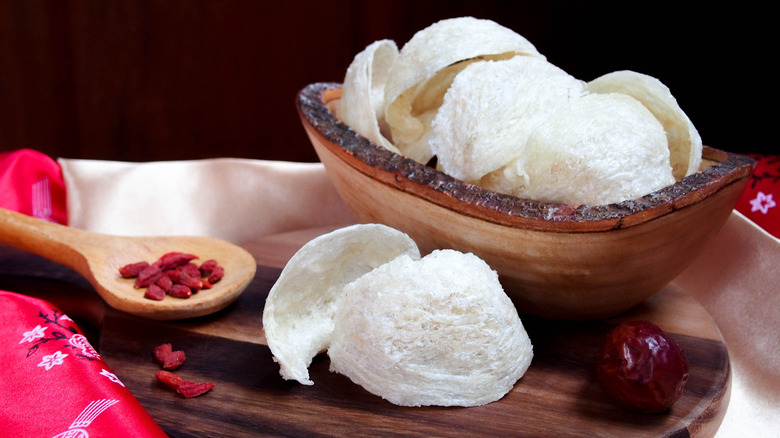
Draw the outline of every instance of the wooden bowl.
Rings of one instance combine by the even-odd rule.
[[[637,305],[673,280],[696,256],[705,242],[722,227],[744,189],[755,166],[752,158],[704,147],[702,170],[670,186],[637,199],[601,206],[573,205],[532,201],[493,192],[459,180],[379,146],[353,131],[336,117],[341,88],[338,83],[314,83],[299,92],[297,103],[300,117],[313,146],[341,197],[361,222],[382,223],[406,232],[417,242],[423,254],[438,248],[450,248],[478,255],[497,271],[507,294],[512,298],[519,312],[549,318],[576,320],[612,317]]]

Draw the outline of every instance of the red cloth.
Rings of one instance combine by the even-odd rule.
[[[21,149],[16,151],[0,152],[0,207],[43,219],[67,225],[66,191],[60,167],[53,159],[42,153],[29,149]]]
[[[0,338],[6,342],[0,350],[0,366],[2,378],[0,385],[0,435],[14,437],[159,437],[167,436],[153,420],[138,401],[113,373],[73,321],[49,303],[39,299],[0,290]]]
[[[0,337],[4,342],[0,352],[0,436],[19,437],[163,437],[167,436],[130,392],[117,378],[73,321],[46,301],[0,290]],[[67,225],[66,190],[60,167],[52,158],[33,150],[22,149],[8,152],[0,152],[0,207]]]
[[[780,155],[749,155],[757,160],[757,165],[748,185],[737,204],[735,209],[744,215],[756,224],[774,236],[780,239]]]

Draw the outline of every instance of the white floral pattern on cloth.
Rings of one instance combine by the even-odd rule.
[[[86,337],[79,333],[72,320],[67,315],[55,310],[50,314],[39,311],[37,317],[42,319],[43,325],[39,324],[30,330],[24,332],[18,344],[31,343],[26,355],[27,359],[34,355],[40,350],[42,345],[54,342],[57,349],[52,354],[43,355],[37,366],[49,371],[54,367],[62,364],[70,357],[82,360],[99,361],[103,359],[91,345]],[[114,383],[124,386],[116,376],[103,368],[100,373]]]
[[[103,368],[99,374],[105,377],[110,381],[115,383],[123,387],[125,387],[125,386],[115,374]]]
[[[50,184],[48,176],[46,176],[32,184],[32,192],[31,195],[33,216],[48,221],[52,221],[52,200]]]
[[[756,159],[756,166],[754,171],[751,175],[747,186],[736,204],[735,209],[747,218],[776,238],[780,238],[780,208],[778,204],[780,196],[780,155],[771,155],[751,154],[751,158]]]
[[[65,438],[113,437],[166,438],[166,434],[127,388],[122,384],[103,358],[89,344],[77,324],[50,303],[31,296],[0,290],[0,317],[4,322],[0,327],[0,339],[7,341],[6,348],[0,350],[0,362],[7,365],[2,372],[0,391],[0,436],[18,437]]]
[[[65,432],[60,433],[51,438],[88,438],[89,434],[86,429],[102,412],[119,402],[119,400],[113,399],[101,399],[90,402],[81,412]]]
[[[761,211],[760,212],[766,215],[769,211],[769,209],[775,207],[776,203],[773,199],[773,193],[766,194],[761,191],[759,191],[756,196],[756,197],[750,200],[751,208],[751,212]]]
[[[96,359],[100,359],[100,356],[97,352],[91,345],[88,341],[86,337],[80,334],[76,334],[70,337],[69,342],[72,346],[81,350],[81,354],[86,357]]]
[[[32,342],[40,338],[44,337],[44,333],[47,327],[42,327],[39,325],[33,329],[24,333],[22,339],[19,344],[26,342]]]
[[[59,351],[56,351],[52,354],[43,356],[42,361],[37,365],[40,367],[44,367],[47,371],[54,367],[54,366],[63,364],[65,359],[69,354],[64,354]]]

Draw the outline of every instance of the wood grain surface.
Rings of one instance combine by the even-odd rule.
[[[533,343],[535,355],[529,371],[502,400],[480,407],[466,408],[423,407],[417,408],[399,407],[369,393],[339,374],[329,373],[327,356],[317,356],[310,369],[313,387],[282,380],[262,334],[262,310],[266,296],[280,272],[281,266],[259,266],[254,281],[234,304],[215,315],[178,322],[152,321],[117,312],[104,306],[99,312],[97,298],[72,275],[50,262],[12,252],[6,256],[0,251],[0,287],[47,297],[66,311],[80,312],[78,322],[95,329],[91,339],[107,363],[171,437],[338,436],[694,436],[713,436],[726,412],[730,393],[730,373],[728,352],[717,327],[704,309],[684,290],[673,283],[627,314],[610,320],[585,322],[562,322],[530,317],[522,317]],[[596,354],[606,333],[619,322],[634,319],[651,319],[672,335],[688,355],[691,376],[682,398],[667,413],[651,415],[629,413],[614,405],[602,392],[594,379]],[[186,379],[216,382],[216,387],[207,395],[186,400],[154,381],[154,373],[160,368],[151,355],[154,347],[166,341],[187,353],[187,362],[176,372]],[[277,254],[257,260],[286,260],[308,237],[305,233],[273,238],[270,245],[258,244],[258,248],[275,247]]]

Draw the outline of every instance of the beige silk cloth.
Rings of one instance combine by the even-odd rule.
[[[69,225],[76,228],[107,234],[138,236],[145,235],[202,235],[223,239],[241,246],[250,245],[257,238],[290,231],[355,223],[354,218],[332,186],[321,164],[226,158],[201,160],[136,163],[109,161],[65,159],[59,161],[66,185]]]
[[[353,223],[355,219],[336,192],[321,163],[300,163],[222,158],[203,160],[138,163],[60,159],[67,190],[69,226],[101,233],[124,235],[208,235],[236,243],[256,254],[263,249],[254,245],[272,235],[315,229],[314,235]],[[728,346],[732,368],[732,392],[728,410],[717,437],[776,437],[780,429],[780,242],[735,211],[722,229],[708,244],[702,253],[674,282],[698,299],[716,321]]]

